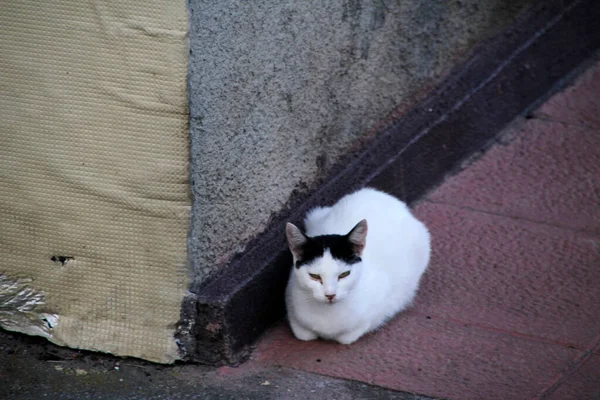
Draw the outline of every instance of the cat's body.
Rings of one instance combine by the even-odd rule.
[[[428,264],[430,253],[430,239],[426,227],[413,216],[405,204],[392,196],[372,189],[363,189],[344,197],[332,207],[317,208],[309,212],[305,220],[306,235],[293,225],[289,223],[286,230],[295,265],[292,270],[286,292],[286,303],[290,325],[296,337],[302,340],[312,340],[318,337],[335,340],[345,344],[353,343],[364,334],[379,327],[397,313],[410,305],[416,293],[420,279]]]

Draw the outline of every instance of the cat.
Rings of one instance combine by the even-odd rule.
[[[290,326],[297,339],[307,341],[319,338],[333,340],[343,344],[351,344],[365,334],[378,328],[399,312],[410,306],[416,294],[421,276],[428,266],[430,255],[430,235],[425,225],[413,216],[405,203],[386,193],[370,188],[365,188],[341,198],[333,207],[318,207],[310,211],[305,218],[306,234],[290,222],[286,224],[286,232],[289,248],[293,256],[293,266],[286,290],[286,305]]]

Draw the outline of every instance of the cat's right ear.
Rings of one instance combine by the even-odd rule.
[[[353,245],[353,249],[356,255],[361,256],[363,251],[366,244],[366,238],[368,230],[367,220],[363,218],[348,234],[348,239],[351,243]]]
[[[308,239],[307,238],[298,227],[288,222],[286,225],[286,234],[288,242],[289,247],[294,259],[294,263],[302,259],[303,253],[303,245],[307,243]]]

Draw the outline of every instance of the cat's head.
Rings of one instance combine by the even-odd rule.
[[[327,235],[312,237],[306,236],[301,230],[291,223],[287,224],[286,231],[289,247],[292,253],[294,262],[294,273],[298,282],[305,290],[310,291],[316,300],[325,303],[333,303],[343,300],[355,285],[360,277],[362,265],[361,257],[366,244],[366,238],[368,229],[366,220],[361,220],[347,235]]]

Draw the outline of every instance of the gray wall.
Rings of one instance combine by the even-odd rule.
[[[260,233],[268,223],[270,215],[282,209],[294,189],[309,190],[349,148],[379,128],[390,114],[412,104],[442,79],[454,65],[464,59],[473,45],[510,23],[533,0],[466,0],[460,1],[376,0],[272,1],[191,0],[190,77],[192,154],[191,175],[195,199],[190,242],[192,263],[199,281],[222,267],[252,237]]]

